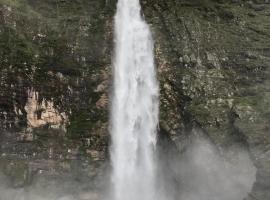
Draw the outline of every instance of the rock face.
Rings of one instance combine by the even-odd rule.
[[[0,0],[0,132],[2,160],[12,157],[40,163],[40,158],[53,159],[61,164],[63,159],[68,159],[67,163],[59,165],[68,170],[71,163],[79,157],[97,164],[106,158],[108,143],[109,90],[111,81],[110,70],[113,47],[112,27],[116,2],[103,0],[78,0],[74,1],[60,0]],[[151,26],[156,44],[155,51],[161,89],[160,138],[166,138],[170,144],[175,146],[175,151],[181,154],[189,143],[188,139],[195,128],[199,128],[219,149],[229,149],[236,144],[248,149],[258,172],[250,199],[268,200],[270,196],[270,139],[269,135],[270,107],[269,69],[270,65],[270,5],[268,0],[245,1],[241,0],[222,1],[206,0],[202,1],[196,0],[141,0],[144,16]],[[3,162],[4,167],[12,163]]]
[[[104,163],[108,140],[108,90],[109,84],[112,42],[112,19],[115,3],[97,0],[93,1],[83,0],[76,1],[54,0],[42,1],[0,0],[0,120],[1,162],[0,167],[8,180],[1,181],[13,187],[36,185],[36,179],[59,176],[57,181],[61,183],[61,179],[74,180],[82,184],[73,183],[69,185],[97,188],[89,183],[94,183],[101,175],[105,176]],[[7,194],[6,199],[17,199]]]
[[[269,61],[270,57],[269,50],[269,16],[270,6],[267,1],[160,1],[142,1],[146,17],[152,26],[155,37],[157,61],[159,68],[161,85],[163,86],[161,96],[161,124],[173,140],[178,144],[179,135],[190,132],[194,124],[202,127],[212,141],[221,148],[229,149],[233,145],[237,143],[249,148],[251,154],[258,169],[257,180],[254,186],[254,198],[263,199],[269,198],[269,189],[270,185],[269,178],[269,119],[268,115],[269,111]]]

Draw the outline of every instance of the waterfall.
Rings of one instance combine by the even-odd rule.
[[[139,0],[119,0],[117,6],[117,12],[115,18],[115,40],[116,44],[113,74],[114,74],[114,85],[111,117],[112,129],[111,133],[112,137],[111,154],[112,168],[112,191],[114,200],[150,200],[154,199],[155,191],[155,176],[156,171],[155,158],[156,130],[158,122],[159,92],[159,88],[156,76],[154,61],[152,36],[149,27],[143,19],[141,15],[141,9]]]

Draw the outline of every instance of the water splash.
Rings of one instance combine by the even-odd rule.
[[[149,27],[142,18],[139,0],[118,0],[117,13],[115,17],[115,39],[116,45],[114,69],[114,90],[112,108],[112,138],[111,155],[113,170],[112,174],[113,190],[113,195],[115,200],[149,200],[154,199],[155,191],[155,161],[154,154],[156,142],[156,129],[158,121],[158,106],[159,89],[157,81],[153,56],[153,41]]]

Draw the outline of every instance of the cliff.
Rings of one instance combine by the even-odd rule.
[[[111,67],[113,51],[113,18],[116,2],[111,0],[45,0],[0,0],[0,115],[1,163],[6,174],[11,177],[15,186],[25,185],[28,180],[12,172],[12,163],[20,162],[14,167],[28,172],[30,168],[48,170],[52,166],[47,166],[41,161],[45,158],[53,161],[53,169],[72,170],[72,162],[78,158],[91,163],[99,169],[89,174],[90,179],[101,173],[108,158],[109,128],[109,101],[111,82]],[[270,2],[266,0],[247,1],[241,0],[178,0],[141,0],[144,16],[152,29],[155,45],[156,64],[161,88],[160,110],[160,140],[165,138],[174,146],[177,153],[181,154],[189,143],[189,139],[198,129],[220,149],[229,149],[234,146],[240,146],[248,149],[257,169],[257,179],[252,192],[257,199],[266,200],[270,198],[270,139],[269,135],[270,125],[270,90],[269,86],[270,48]],[[88,174],[89,167],[83,170]]]

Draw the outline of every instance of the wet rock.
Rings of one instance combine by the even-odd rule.
[[[24,133],[20,133],[19,138],[18,136],[17,141],[22,142],[30,142],[34,141],[34,134],[31,132],[22,132]]]
[[[79,199],[80,200],[99,200],[100,199],[100,195],[98,193],[92,192],[83,192],[85,193],[81,193],[78,195]]]
[[[17,188],[23,187],[31,182],[32,179],[31,174],[29,170],[28,164],[24,162],[20,161],[16,161],[14,162],[10,162],[5,166],[4,167],[4,172],[8,178],[12,187]]]
[[[251,8],[256,11],[262,11],[266,8],[265,5],[259,4],[249,3],[250,8]]]
[[[191,54],[190,59],[191,63],[195,64],[198,63],[197,59],[195,55],[196,54]]]
[[[183,58],[183,62],[187,64],[190,63],[191,60],[189,56],[188,55],[184,55]]]

